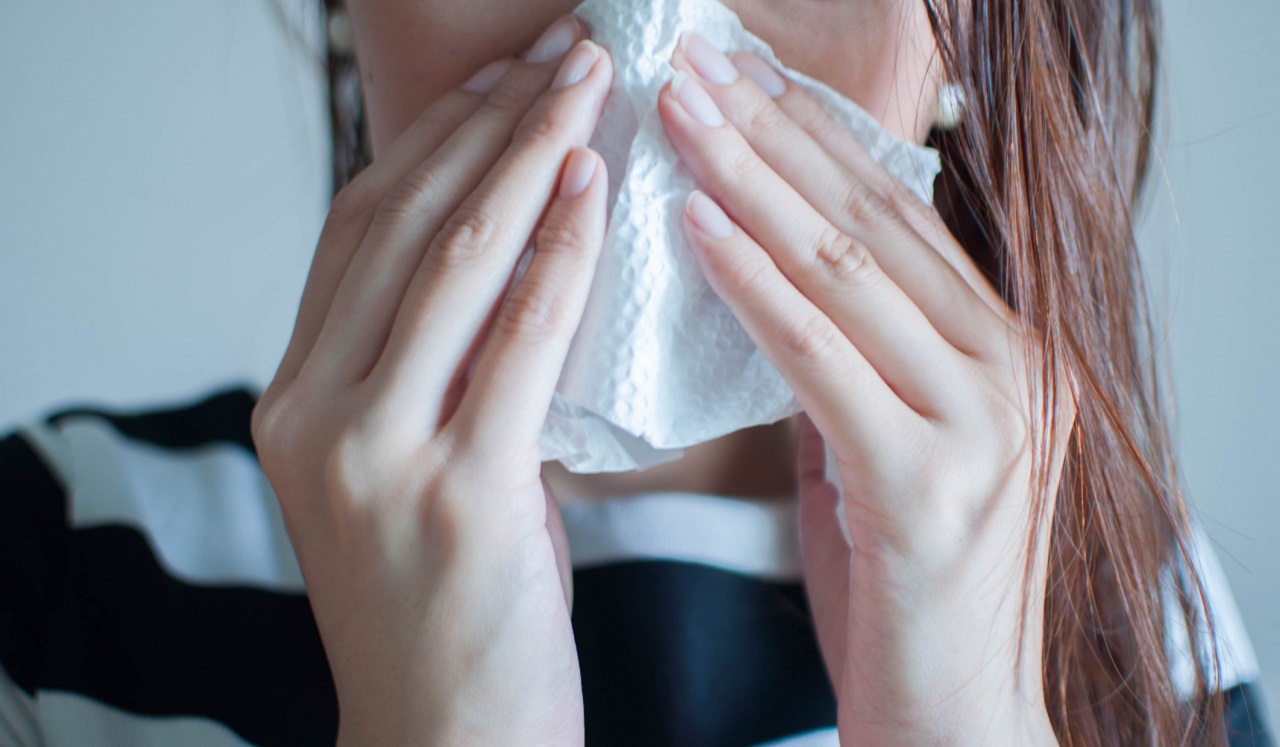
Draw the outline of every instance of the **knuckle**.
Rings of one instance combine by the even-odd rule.
[[[290,397],[286,396],[270,400],[265,396],[255,406],[251,415],[251,436],[261,459],[265,462],[274,462],[283,455],[297,450],[301,434],[307,430],[299,409],[289,405]]]
[[[720,261],[723,283],[737,295],[744,298],[749,298],[763,295],[769,283],[773,269],[772,263],[759,256]]]
[[[535,252],[546,254],[578,255],[587,253],[589,242],[581,225],[566,215],[552,213],[544,221],[535,238]]]
[[[803,319],[785,335],[784,339],[788,352],[801,359],[813,361],[827,360],[833,357],[838,350],[841,337],[832,323],[821,315],[811,314]]]
[[[751,136],[760,135],[767,136],[783,130],[785,124],[788,119],[772,99],[753,101],[743,114],[744,131]]]
[[[298,473],[297,465],[306,461],[306,456],[311,448],[315,430],[307,411],[296,403],[293,395],[288,392],[270,402],[265,398],[256,405],[251,416],[251,434],[255,451],[264,473],[270,479],[282,508],[287,509],[294,503],[302,500],[302,495],[295,487],[306,482],[305,476]]]
[[[723,176],[724,182],[721,186],[727,187],[755,183],[763,167],[763,163],[757,154],[749,148],[743,147],[736,147],[729,153]]]
[[[518,340],[541,340],[551,335],[564,320],[564,310],[556,301],[550,289],[534,287],[522,284],[507,300],[500,310],[496,325],[504,336]]]
[[[277,420],[276,414],[278,410],[269,404],[264,396],[255,406],[251,414],[250,429],[252,442],[261,459],[265,459],[265,455],[273,450],[277,442],[276,438]]]
[[[497,219],[487,210],[481,207],[462,205],[448,220],[437,237],[432,253],[436,262],[444,268],[454,268],[471,266],[484,255],[486,249],[494,239],[499,229]]]
[[[853,238],[833,227],[827,227],[820,236],[815,249],[814,258],[826,276],[843,284],[855,283],[860,285],[874,282],[879,273],[868,250]]]
[[[885,222],[894,212],[891,202],[878,194],[860,181],[855,179],[850,181],[843,202],[845,213],[854,221],[862,225],[878,225]]]
[[[423,167],[413,171],[398,182],[385,196],[378,207],[378,217],[382,219],[396,219],[407,216],[417,215],[437,204],[445,193],[440,174],[433,168]]]

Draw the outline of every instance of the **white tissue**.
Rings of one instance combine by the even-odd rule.
[[[792,391],[703,278],[683,239],[680,214],[695,184],[666,137],[656,109],[659,90],[675,74],[668,61],[683,31],[697,31],[723,51],[749,50],[775,66],[793,84],[804,89],[881,164],[923,200],[931,203],[933,181],[940,169],[938,152],[896,139],[854,103],[823,84],[781,66],[767,44],[744,29],[737,15],[715,0],[587,0],[575,13],[591,27],[593,40],[611,52],[616,78],[591,146],[604,157],[610,174],[610,224],[585,312],[569,352],[540,440],[543,460],[559,460],[572,472],[589,473],[641,469],[679,457],[682,449],[751,426],[772,423],[800,411]]]

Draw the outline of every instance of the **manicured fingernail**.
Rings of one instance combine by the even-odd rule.
[[[551,90],[559,90],[574,85],[585,78],[599,58],[599,47],[588,40],[583,40],[576,45],[562,64],[551,86]]]
[[[486,93],[491,91],[512,66],[514,62],[509,59],[501,59],[487,65],[470,78],[462,87],[464,90],[475,93]]]
[[[733,224],[723,210],[710,198],[699,190],[694,190],[690,195],[686,205],[686,211],[696,228],[714,239],[725,239],[733,234]]]
[[[772,98],[779,98],[787,91],[786,80],[761,58],[754,54],[746,52],[738,52],[733,55],[732,60],[737,69],[751,79]]]
[[[533,64],[541,64],[564,55],[582,37],[582,28],[574,16],[570,15],[557,20],[523,56],[524,61]]]
[[[573,199],[582,194],[590,183],[595,173],[597,161],[591,150],[584,148],[575,148],[571,152],[566,162],[560,184],[559,195],[561,199]]]
[[[697,120],[708,127],[718,127],[724,124],[724,118],[715,103],[707,93],[695,80],[682,71],[677,71],[671,85],[671,91],[678,103]]]
[[[739,80],[739,72],[725,55],[705,38],[695,33],[684,33],[680,40],[679,47],[699,76],[713,85],[729,85]]]

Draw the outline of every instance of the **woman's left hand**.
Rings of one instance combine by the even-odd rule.
[[[741,52],[728,61],[700,37],[689,36],[672,59],[681,75],[660,94],[659,107],[668,135],[704,191],[692,196],[684,218],[686,233],[708,280],[790,384],[807,412],[800,451],[802,541],[806,582],[827,667],[837,691],[841,744],[1056,744],[1044,706],[1041,678],[1042,613],[1052,506],[1075,409],[1069,390],[1046,398],[1054,410],[1038,420],[1040,361],[1028,358],[1027,332],[933,211],[883,170],[805,94],[789,86],[758,58]],[[1034,511],[1033,453],[1038,422],[1053,430],[1046,510]],[[851,553],[835,520],[836,489],[823,479],[823,439],[834,454],[845,496],[844,518],[854,549]]]

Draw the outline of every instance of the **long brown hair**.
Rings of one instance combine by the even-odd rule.
[[[1042,652],[1045,702],[1062,745],[1171,745],[1224,743],[1215,650],[1202,651],[1197,631],[1213,625],[1190,556],[1190,528],[1166,416],[1152,323],[1136,245],[1134,219],[1150,169],[1159,57],[1160,17],[1154,0],[924,0],[938,47],[943,77],[963,87],[967,103],[963,126],[931,137],[944,162],[938,207],[961,243],[970,249],[1030,330],[1044,366],[1037,391],[1053,393],[1065,374],[1076,396],[1078,412],[1054,506]],[[1166,613],[1186,626],[1197,675],[1189,701],[1174,686],[1166,646]],[[1051,445],[1043,435],[1038,450],[1039,511],[1050,510],[1043,488]],[[1053,412],[1052,394],[1043,395],[1040,416]],[[1161,592],[1173,583],[1176,610]]]
[[[943,78],[961,85],[966,95],[965,120],[956,131],[930,134],[945,166],[938,187],[938,210],[1028,326],[1044,367],[1038,392],[1056,393],[1062,374],[1071,380],[1078,412],[1053,510],[1048,583],[1044,605],[1043,677],[1046,707],[1063,745],[1147,745],[1222,744],[1224,739],[1214,651],[1201,651],[1197,631],[1212,622],[1190,559],[1188,517],[1173,455],[1132,219],[1149,172],[1158,62],[1159,15],[1153,0],[924,0],[937,43]],[[335,192],[371,159],[352,58],[346,50],[329,49]],[[1166,611],[1185,622],[1196,668],[1195,692],[1188,701],[1175,688],[1165,647]],[[1044,490],[1052,444],[1043,437],[1037,451],[1038,512],[1051,509]],[[1178,609],[1168,611],[1161,590],[1172,580]],[[1054,409],[1051,394],[1041,401],[1042,423]],[[331,12],[341,0],[324,0]]]

